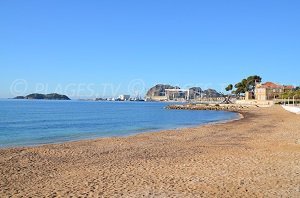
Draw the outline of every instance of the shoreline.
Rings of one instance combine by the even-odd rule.
[[[239,116],[236,118],[232,118],[234,119],[216,121],[200,124],[194,124],[189,126],[185,126],[176,128],[164,129],[160,129],[147,131],[134,133],[121,136],[118,135],[114,136],[110,136],[104,137],[106,136],[100,137],[102,136],[92,138],[88,138],[73,140],[59,142],[47,143],[36,144],[20,146],[16,146],[0,147],[0,152],[1,150],[12,149],[19,149],[17,148],[23,149],[37,147],[41,147],[49,145],[58,145],[68,143],[78,142],[85,141],[91,141],[100,139],[119,138],[123,138],[135,136],[142,134],[153,133],[157,133],[175,130],[191,129],[196,128],[207,125],[211,125],[218,124],[227,123],[239,120],[244,118],[241,112],[237,111],[223,111],[226,112],[232,112],[237,114]],[[205,111],[217,111],[215,110],[202,110]]]
[[[168,196],[179,197],[278,197],[300,197],[300,163],[300,145],[298,141],[300,137],[300,117],[285,111],[280,107],[276,106],[269,108],[258,108],[242,111],[243,119],[228,122],[175,130],[165,130],[158,132],[149,132],[126,137],[104,138],[26,148],[0,149],[0,172],[2,176],[0,180],[0,195],[4,197],[11,196],[39,197],[43,196],[64,197],[68,196],[97,197],[164,197]]]

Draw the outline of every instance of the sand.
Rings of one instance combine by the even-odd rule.
[[[164,131],[153,133],[147,133],[129,137],[117,138],[108,138],[26,148],[0,149],[0,197],[43,197],[144,197],[281,197],[300,197],[300,116],[286,111],[277,106],[270,108],[252,108],[243,112],[244,119],[227,123],[201,126],[195,128]]]

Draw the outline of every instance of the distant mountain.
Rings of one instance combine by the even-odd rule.
[[[213,89],[206,89],[208,90],[204,90],[203,93],[204,97],[214,98],[217,97],[221,97],[224,95],[220,93]]]
[[[165,94],[165,89],[180,89],[179,87],[175,86],[160,84],[158,84],[148,90],[147,95],[146,93],[146,97],[160,96],[164,96]]]
[[[31,99],[48,100],[70,100],[70,98],[69,97],[65,95],[61,95],[56,93],[46,94],[32,93],[34,94],[30,94],[26,96],[18,96],[13,99]]]
[[[189,98],[192,99],[199,98],[200,96],[210,98],[222,97],[223,95],[215,90],[213,89],[202,90],[200,87],[191,87],[193,88],[189,88]],[[180,87],[176,86],[162,84],[158,84],[153,87],[149,89],[146,95],[147,99],[148,98],[159,96],[165,96],[165,90],[168,89],[180,89]]]
[[[190,99],[194,99],[200,96],[201,96],[202,92],[203,92],[201,88],[199,87],[191,87],[193,88],[189,88],[189,93]]]
[[[193,87],[189,89],[190,95],[190,99],[193,99],[198,97],[202,95],[202,97],[213,98],[220,97],[224,96],[222,94],[218,92],[214,89],[211,89],[203,90],[199,87]]]
[[[12,99],[27,99],[23,96],[18,96],[14,98]]]

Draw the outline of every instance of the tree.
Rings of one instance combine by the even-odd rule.
[[[292,90],[287,92],[282,93],[280,96],[280,98],[285,99],[291,98],[295,97],[297,100],[300,96],[300,89],[296,90]]]
[[[255,75],[253,76],[249,76],[247,79],[247,91],[251,91],[254,92],[256,84],[259,83],[261,83],[262,79],[260,76]]]
[[[242,81],[236,84],[235,85],[236,91],[234,92],[238,95],[242,94],[240,93],[245,93],[247,90],[246,86],[247,88],[247,79],[243,79]]]
[[[233,89],[233,85],[231,84],[229,84],[225,89],[227,92],[232,90]]]
[[[249,78],[244,79],[240,82],[236,84],[235,85],[236,91],[234,92],[238,95],[241,95],[239,94],[244,93],[248,91],[250,92],[254,92],[256,84],[256,83],[260,83],[262,80],[263,79],[259,76],[255,75],[251,76],[247,77]]]
[[[220,103],[223,104],[230,104],[233,102],[230,101],[230,97],[232,97],[228,94],[229,95],[224,95],[224,101]],[[231,84],[229,84],[225,89],[227,92],[232,90],[233,89],[233,85]]]

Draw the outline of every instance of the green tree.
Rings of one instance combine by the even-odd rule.
[[[299,99],[300,97],[300,89],[298,90],[294,90],[287,92],[284,93],[280,95],[280,98],[284,99],[293,98],[295,96],[296,99]]]
[[[260,83],[262,80],[263,79],[259,76],[255,75],[251,76],[247,77],[249,78],[244,79],[240,82],[236,84],[235,85],[234,87],[236,88],[235,92],[237,95],[241,95],[239,94],[244,93],[248,91],[253,92],[254,92],[256,84],[256,83]]]
[[[247,85],[247,79],[243,79],[242,81],[236,84],[235,85],[234,87],[236,88],[235,93],[238,95],[242,94],[240,93],[244,93],[248,90],[246,89]]]
[[[255,75],[253,76],[249,76],[247,79],[247,88],[246,86],[247,91],[251,91],[254,92],[256,84],[257,83],[261,83],[262,79],[260,76]]]
[[[232,90],[233,89],[233,85],[231,84],[229,84],[225,89],[227,92]]]

